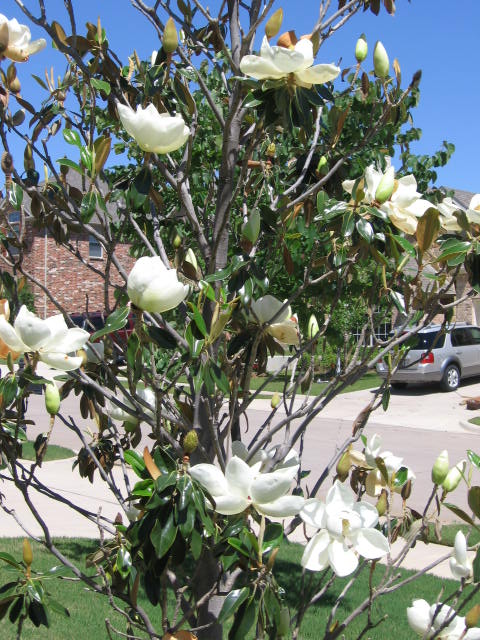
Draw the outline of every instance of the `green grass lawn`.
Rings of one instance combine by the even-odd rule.
[[[45,462],[62,459],[74,457],[75,453],[71,449],[57,445],[49,444],[44,459]],[[33,461],[35,460],[35,452],[33,442],[29,441],[22,444],[22,459]]]
[[[56,600],[68,607],[71,617],[65,618],[57,614],[51,614],[51,628],[35,628],[30,621],[25,623],[22,639],[30,640],[103,640],[107,638],[104,621],[106,617],[120,631],[125,632],[125,625],[121,616],[112,610],[105,599],[86,590],[81,584],[65,580],[51,580],[48,587]],[[458,583],[431,576],[425,576],[406,588],[377,600],[373,607],[373,617],[375,621],[388,615],[386,622],[368,632],[364,637],[379,640],[395,637],[395,640],[411,640],[414,636],[406,621],[406,609],[415,598],[423,598],[434,603],[443,587],[443,598],[454,590]],[[293,610],[301,595],[301,579],[300,560],[303,549],[301,545],[285,543],[282,547],[275,563],[275,572],[278,582],[285,590],[287,603]],[[300,635],[303,640],[317,640],[323,637],[327,616],[334,601],[348,580],[339,578],[325,597],[307,613]],[[64,554],[72,558],[81,568],[85,568],[85,556],[96,548],[95,541],[71,538],[57,540],[57,545]],[[354,589],[350,590],[339,608],[337,616],[339,622],[363,600],[368,592],[368,570],[361,575]],[[34,556],[32,568],[38,571],[46,571],[57,563],[42,547],[33,544]],[[19,560],[22,555],[22,539],[0,539],[0,551],[9,552]],[[155,627],[160,630],[161,614],[159,608],[154,609],[143,596],[138,601],[148,612]],[[364,616],[346,629],[344,637],[348,640],[357,639],[365,621]],[[15,637],[15,630],[6,618],[0,622],[0,640],[10,640]],[[0,586],[10,578],[2,562],[0,568]],[[385,568],[377,564],[374,575],[374,581],[381,578]],[[412,572],[401,571],[403,578]]]
[[[343,393],[379,387],[383,380],[374,372],[369,372],[359,380],[345,389]],[[282,376],[276,380],[268,384],[261,392],[283,392],[286,377]],[[256,390],[265,382],[266,378],[261,376],[259,377],[254,376],[251,380],[251,387],[252,391]],[[311,395],[319,395],[325,388],[327,383],[312,383]],[[288,383],[291,377],[287,376]]]

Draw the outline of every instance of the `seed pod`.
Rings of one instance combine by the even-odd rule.
[[[197,449],[199,441],[198,436],[195,430],[191,429],[184,437],[183,442],[183,449],[185,453],[189,454],[193,453]]]
[[[45,385],[45,406],[48,413],[52,416],[57,415],[60,408],[60,402],[61,404],[59,389],[53,381]]]
[[[178,36],[174,22],[171,16],[167,21],[165,27],[162,44],[164,50],[166,54],[173,53],[177,49],[178,45]]]
[[[8,152],[5,151],[2,155],[1,158],[1,163],[0,163],[2,171],[6,174],[11,174],[13,170],[14,166],[13,159],[12,155]]]
[[[395,186],[394,173],[394,167],[389,167],[384,174],[381,179],[376,190],[375,195],[375,199],[379,204],[383,204],[389,199],[393,192]]]
[[[373,57],[375,75],[380,78],[387,78],[389,71],[389,59],[386,51],[383,44],[378,40],[375,46]]]
[[[366,59],[368,52],[368,46],[365,34],[361,34],[361,35],[357,41],[355,49],[355,57],[358,63],[362,62]]]
[[[265,25],[265,34],[268,39],[275,37],[278,33],[281,27],[283,20],[283,9],[279,8],[270,18]]]

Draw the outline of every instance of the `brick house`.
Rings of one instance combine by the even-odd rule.
[[[32,277],[29,281],[29,287],[33,294],[35,310],[40,317],[46,317],[59,312],[59,308],[68,314],[75,313],[105,311],[105,282],[102,276],[107,270],[107,261],[103,247],[94,236],[84,232],[70,232],[69,238],[70,250],[58,243],[46,227],[37,223],[31,211],[31,200],[25,196],[24,205],[24,228],[20,229],[20,212],[12,210],[7,213],[11,227],[22,236],[23,257],[22,266],[25,273]],[[125,281],[115,266],[110,262],[108,266],[109,274],[107,292],[110,309],[115,303],[113,294],[116,286],[124,287]],[[136,260],[129,255],[130,244],[118,242],[115,247],[114,254],[120,266],[128,273]],[[69,186],[81,182],[81,177],[70,171],[67,178]],[[112,205],[108,205],[109,215],[116,216],[116,211]],[[91,224],[94,228],[98,227],[99,219],[93,218]],[[46,294],[47,289],[59,306]]]

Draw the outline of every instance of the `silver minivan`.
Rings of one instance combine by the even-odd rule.
[[[441,325],[429,325],[412,336],[405,343],[409,350],[390,379],[393,388],[403,388],[409,383],[417,383],[438,382],[444,391],[455,391],[463,378],[480,375],[480,328],[464,323],[458,323],[442,330]],[[381,377],[386,378],[388,373],[388,367],[384,361],[380,361],[376,366],[377,372]]]

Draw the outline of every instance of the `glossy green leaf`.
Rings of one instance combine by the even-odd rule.
[[[126,324],[129,312],[129,307],[120,307],[109,316],[106,320],[104,327],[93,334],[89,340],[93,342],[106,335],[123,328]]]
[[[471,486],[468,492],[468,504],[472,511],[476,517],[480,517],[480,486]]]
[[[63,136],[65,140],[68,144],[73,145],[81,149],[82,147],[82,142],[80,138],[79,134],[76,130],[72,129],[63,129]]]
[[[155,550],[157,558],[161,558],[166,555],[166,554],[174,543],[177,532],[177,528],[174,522],[173,511],[169,516],[165,524],[162,524],[158,519],[150,534],[150,540]]]
[[[228,636],[229,640],[245,640],[257,619],[257,613],[256,602],[253,596],[244,601],[238,610],[234,620],[234,622]]]
[[[248,587],[244,587],[242,588],[233,590],[229,592],[225,599],[221,610],[219,614],[218,619],[219,624],[223,624],[227,619],[233,615],[244,601],[248,598],[250,591]]]
[[[468,458],[472,464],[476,467],[480,469],[480,456],[479,456],[471,450],[469,449],[468,448],[467,453]]]
[[[111,87],[109,83],[105,81],[95,78],[91,78],[91,83],[93,87],[99,91],[103,91],[107,96],[110,95],[111,89]]]
[[[81,218],[83,223],[88,224],[91,220],[96,211],[97,198],[95,191],[89,191],[83,198],[81,203],[80,210]]]
[[[71,160],[67,158],[64,158],[57,160],[57,163],[62,166],[66,166],[72,169],[81,175],[83,175],[84,171],[84,169],[78,165],[78,164]]]

